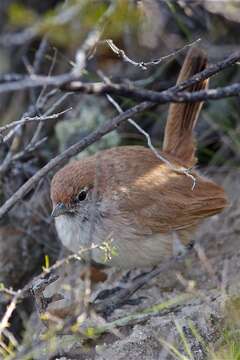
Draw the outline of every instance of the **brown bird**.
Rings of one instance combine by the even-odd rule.
[[[59,237],[64,245],[73,252],[78,252],[80,248],[88,248],[91,242],[99,247],[92,250],[91,255],[94,262],[122,268],[146,267],[160,264],[164,259],[184,250],[193,239],[196,227],[206,218],[222,211],[227,205],[226,197],[223,189],[215,183],[196,172],[191,172],[197,182],[193,189],[193,180],[182,171],[183,168],[192,168],[196,162],[196,148],[193,132],[203,103],[170,104],[169,113],[165,130],[163,150],[160,154],[171,163],[171,166],[161,160],[153,153],[151,149],[139,146],[124,146],[99,152],[95,155],[68,164],[55,174],[51,186],[51,195],[56,226]],[[207,63],[207,56],[201,49],[193,48],[187,54],[178,79],[179,83],[205,68]],[[101,244],[106,243],[111,238],[114,255],[106,257],[106,252],[102,249]],[[200,90],[207,87],[207,81],[202,81],[187,90],[191,91]]]

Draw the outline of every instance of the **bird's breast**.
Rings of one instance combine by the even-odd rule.
[[[163,234],[144,235],[136,234],[135,229],[130,226],[121,226],[115,223],[111,225],[110,220],[94,224],[94,228],[90,230],[90,222],[79,222],[70,217],[60,216],[56,219],[56,226],[58,234],[64,246],[73,252],[78,253],[82,249],[86,250],[90,248],[92,244],[98,246],[91,251],[91,256],[95,262],[112,266],[129,269],[137,267],[142,267],[153,266],[159,264],[169,256],[172,256],[179,247],[175,242],[179,240],[176,232],[171,232]],[[82,255],[84,259],[85,250]]]

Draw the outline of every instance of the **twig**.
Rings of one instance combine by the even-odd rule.
[[[99,248],[99,245],[92,244],[90,248],[84,248],[80,249],[77,253],[71,254],[68,256],[64,258],[57,261],[50,267],[46,269],[39,275],[35,277],[20,290],[17,291],[19,292],[14,293],[14,295],[18,293],[19,293],[19,299],[23,299],[27,297],[32,294],[32,289],[37,283],[37,287],[41,286],[42,289],[52,283],[54,278],[56,278],[56,271],[66,264],[67,264],[73,261],[81,261],[82,259],[82,254],[89,251],[93,249]],[[39,284],[43,284],[42,286]]]
[[[20,45],[21,45],[28,42],[37,36],[38,32],[38,26],[35,25],[31,27],[23,30],[23,31],[15,33],[14,34],[10,33],[5,34],[0,37],[0,44],[5,46]]]
[[[51,76],[56,63],[57,55],[57,51],[54,47],[54,52],[50,66],[50,68],[49,68],[47,76],[49,77]],[[47,85],[44,85],[41,90],[37,100],[36,102],[36,106],[38,109],[38,105],[41,100],[41,99],[47,88]]]
[[[133,119],[129,118],[127,121],[136,128],[139,132],[143,134],[147,140],[148,147],[149,147],[156,157],[164,163],[171,169],[176,172],[184,174],[192,179],[193,183],[191,189],[194,190],[196,183],[196,178],[190,173],[191,169],[185,168],[180,169],[173,166],[171,162],[167,160],[164,156],[162,156],[160,152],[153,146],[150,135],[136,123]],[[114,106],[121,115],[123,113],[123,111],[117,102],[108,94],[106,95],[108,99]]]
[[[62,297],[58,294],[54,294],[53,297],[47,298],[49,297],[45,297],[43,293],[47,286],[59,279],[58,278],[60,277],[56,275],[50,275],[49,273],[47,277],[41,278],[36,279],[31,287],[31,294],[33,295],[38,312],[40,314],[44,313],[47,309],[48,305],[53,301],[62,299]]]
[[[41,41],[41,42],[38,49],[37,50],[34,59],[33,66],[34,72],[35,74],[39,73],[42,62],[44,58],[45,53],[48,47],[48,41],[46,35]]]
[[[33,75],[29,76],[19,81],[14,81],[7,83],[0,84],[0,93],[3,93],[11,91],[22,91],[22,90],[35,87],[50,86],[58,87],[72,80],[76,79],[76,76],[72,73],[66,73],[64,74],[55,76],[47,77],[49,76]]]
[[[142,61],[141,62],[137,62],[129,58],[126,54],[124,50],[117,47],[114,43],[112,39],[107,39],[102,41],[102,42],[106,42],[113,52],[123,59],[124,61],[129,63],[146,71],[149,66],[157,65],[170,58],[182,52],[187,48],[192,46],[198,43],[198,42],[202,40],[200,38],[196,40],[188,44],[187,44],[181,48],[174,51],[167,55],[161,57],[161,58],[146,62]]]
[[[19,131],[20,127],[29,122],[38,122],[38,123],[53,119],[56,119],[71,109],[71,107],[61,112],[51,115],[47,115],[56,107],[55,105],[61,103],[62,101],[69,94],[65,94],[65,95],[61,97],[57,103],[42,116],[28,117],[22,119],[12,123],[8,124],[0,129],[0,134],[3,132],[13,128],[3,139],[3,143],[7,142],[11,138]],[[25,149],[15,154],[12,153],[11,148],[0,166],[0,174],[3,175],[8,169],[12,162],[19,160],[26,155],[34,151],[44,143],[48,139],[45,137],[37,141],[38,132],[35,132],[35,134],[30,142]]]
[[[21,290],[19,290],[13,297],[10,303],[7,308],[7,309],[2,318],[0,324],[0,339],[2,335],[4,330],[9,326],[9,320],[13,313],[16,307],[17,301],[18,301],[21,294]]]
[[[31,76],[26,78],[19,81],[13,81],[8,83],[0,84],[0,93],[3,93],[11,91],[17,91],[33,87],[37,87],[47,85],[56,87],[60,87],[64,85],[68,84],[68,88],[71,87],[71,81],[77,80],[77,75],[73,73],[66,73],[61,75],[48,77],[49,76]],[[210,66],[206,69],[199,73],[195,75],[191,78],[183,82],[168,89],[168,91],[176,92],[181,91],[187,87],[195,84],[212,76],[234,64],[240,60],[240,51],[233,53],[224,60]]]
[[[55,89],[44,95],[44,97],[43,97],[38,105],[38,110],[39,112],[42,111],[42,110],[49,99],[55,95],[58,90],[56,89]],[[16,126],[15,128],[10,131],[9,132],[4,138],[3,141],[5,143],[9,142],[11,139],[19,129],[22,126]],[[28,118],[29,117],[35,117],[36,115],[36,107],[31,105],[29,111],[26,112]],[[54,112],[56,107],[52,108],[52,107],[46,111],[42,116],[46,116],[52,114],[50,113]],[[27,116],[25,115],[24,115],[19,119],[21,120],[25,117]],[[71,93],[66,93],[65,95],[65,99],[69,94]],[[59,99],[58,101],[54,103],[57,104],[57,102],[59,106]]]
[[[0,322],[0,340],[6,329],[9,327],[9,321],[16,307],[18,301],[30,296],[33,296],[35,301],[38,312],[41,314],[45,312],[48,306],[52,301],[56,301],[62,299],[62,296],[59,294],[55,294],[51,297],[45,297],[43,293],[47,286],[56,281],[59,276],[55,273],[57,269],[73,260],[81,260],[81,255],[85,252],[90,250],[88,249],[81,249],[78,253],[69,255],[69,256],[56,262],[55,264],[41,274],[36,277],[27,284],[21,289],[17,291],[13,291],[8,289],[0,289],[13,297],[12,298]],[[92,248],[97,248],[97,245],[92,245]],[[10,333],[8,337],[12,337]]]
[[[44,36],[40,43],[40,44],[35,54],[34,59],[32,66],[32,75],[35,74],[35,75],[39,73],[40,72],[42,61],[43,63],[44,56],[47,50],[48,46],[48,42],[46,36]],[[39,89],[33,88],[35,89],[30,89],[30,97],[32,105],[32,106],[36,108],[36,113],[38,110],[38,103],[36,103],[36,101],[38,92],[37,90]]]
[[[39,147],[45,142],[47,138],[39,139],[40,134],[43,126],[43,122],[38,121],[31,139],[27,146],[21,151],[14,155],[13,153],[14,151],[11,145],[5,158],[0,167],[0,172],[2,176],[14,161],[19,160],[27,154],[28,154],[35,150]],[[38,118],[38,116],[44,104],[47,100],[49,96],[43,96],[44,90],[47,88],[44,85],[37,100],[37,88],[30,88],[30,94],[31,104],[27,110],[25,118],[36,117]],[[36,53],[34,60],[33,67],[29,63],[30,70],[30,74],[34,76],[40,68],[41,64],[45,51],[47,47],[47,43],[46,39],[43,39]],[[13,126],[15,127],[3,138],[3,143],[7,144],[12,138],[12,144],[14,144],[13,138],[23,136],[24,131],[23,126],[26,122],[21,122],[23,123],[12,125],[11,123],[10,127]],[[52,75],[52,71],[55,64],[56,58],[56,50],[48,74],[48,76]],[[49,110],[41,116],[46,116],[52,114]]]
[[[0,294],[1,292],[6,294],[9,295],[13,296],[16,295],[16,290],[15,292],[12,288],[8,288],[2,287],[0,289]]]
[[[2,289],[1,292],[5,292],[9,295],[13,295],[11,301],[7,308],[7,309],[2,318],[0,324],[0,338],[5,328],[8,327],[8,322],[12,314],[16,307],[18,301],[30,296],[30,295],[34,296],[36,301],[39,312],[43,312],[43,310],[46,310],[47,305],[51,299],[43,298],[43,294],[42,294],[46,287],[58,279],[58,276],[55,272],[61,267],[70,262],[74,260],[81,260],[81,255],[85,252],[90,250],[88,249],[81,249],[78,253],[72,254],[65,258],[58,261],[53,265],[42,273],[33,279],[21,289],[17,291],[13,291],[10,289]],[[99,245],[92,245],[92,248],[97,248]]]
[[[193,102],[197,102],[209,100],[217,100],[222,98],[238,96],[240,95],[240,83],[236,83],[228,86],[211,89],[196,91],[192,92],[184,91],[177,91],[171,88],[162,92],[158,92],[150,90],[142,89],[127,85],[123,84],[106,84],[101,82],[91,83],[84,83],[79,81],[75,81],[71,83],[64,86],[63,89],[69,91],[73,91],[85,93],[89,94],[102,95],[111,94],[129,97],[142,101],[149,101],[158,104],[164,104],[172,102],[177,103]],[[191,82],[192,78],[191,78],[185,87],[188,87]]]
[[[0,77],[0,83],[6,83],[13,82],[21,80],[28,78],[28,75],[15,73],[9,73],[5,74],[1,74]]]
[[[104,84],[100,83],[90,84],[86,84],[79,82],[66,83],[61,87],[67,90],[88,92],[93,92],[97,94],[103,93],[104,94],[108,93],[120,95],[131,96],[140,99],[155,101],[158,103],[177,102],[185,102],[206,100],[206,93],[209,99],[217,99],[217,95],[224,96],[220,93],[222,88],[216,93],[215,89],[208,90],[208,94],[206,91],[191,93],[185,93],[185,99],[181,98],[184,93],[181,91],[193,85],[214,75],[228,67],[231,66],[240,60],[240,51],[230,55],[224,60],[212,65],[183,82],[172,87],[160,93],[148,90],[143,90],[125,85],[113,84]],[[238,90],[234,89],[235,94],[225,96],[235,96],[239,94],[240,85],[238,83]],[[176,93],[181,92],[181,97]],[[225,91],[230,90],[226,86]],[[200,96],[199,100],[196,96]],[[198,93],[198,94],[193,96],[192,95]]]
[[[34,143],[30,142],[25,149],[12,156],[11,162],[13,162],[19,160],[25,156],[39,148],[42,144],[46,142],[47,138],[48,137],[43,137],[43,138],[35,142]],[[0,168],[0,174],[2,171],[1,166]]]
[[[10,149],[4,160],[0,166],[0,173],[3,174],[6,172],[13,161],[20,160],[26,153],[26,149],[17,153],[16,155],[12,154],[11,147]],[[55,111],[55,110],[70,94],[71,93],[66,93],[57,100],[41,117],[46,117],[51,116],[53,116],[48,114],[50,114]],[[16,125],[16,121],[15,123],[15,127],[11,130],[9,132],[3,139],[2,142],[5,143],[9,141],[19,130],[22,125],[25,125],[21,123]],[[35,136],[33,136],[32,140],[30,142],[27,147],[28,152],[30,152],[34,150],[39,146],[45,141],[45,138],[35,142]],[[38,107],[39,109],[42,108],[51,95],[50,94],[46,94],[42,99]],[[69,112],[70,108],[65,110]],[[49,92],[55,94],[55,90],[53,92]],[[59,116],[62,114],[58,112]],[[8,125],[11,126],[12,123]],[[35,135],[37,135],[36,131]],[[35,111],[34,109],[33,114]],[[19,120],[20,121],[24,119]],[[26,117],[29,118],[31,117]]]
[[[26,117],[20,120],[15,121],[6,125],[2,127],[0,127],[0,133],[2,133],[16,126],[17,125],[25,125],[26,123],[33,122],[43,122],[49,120],[53,120],[57,119],[62,115],[71,110],[72,110],[72,108],[68,108],[68,109],[61,111],[61,112],[50,115],[44,116],[46,115],[31,117]]]

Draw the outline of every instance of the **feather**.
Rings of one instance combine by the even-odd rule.
[[[165,130],[163,147],[163,151],[175,156],[183,161],[188,166],[193,166],[196,162],[195,153],[196,147],[193,132],[196,125],[203,102],[199,102],[195,103],[172,103],[170,106]],[[207,64],[207,56],[203,50],[196,48],[192,48],[188,53],[181,69],[177,82],[177,85],[195,74],[205,69]],[[205,89],[208,81],[204,80],[186,89],[189,91],[196,91]]]

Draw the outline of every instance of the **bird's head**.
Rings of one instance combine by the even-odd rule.
[[[85,159],[79,161],[75,161],[67,165],[57,172],[52,180],[51,187],[51,196],[53,207],[52,216],[57,217],[61,215],[72,216],[79,214],[85,214],[94,196],[95,173],[94,164],[91,158],[88,158],[86,162]]]

